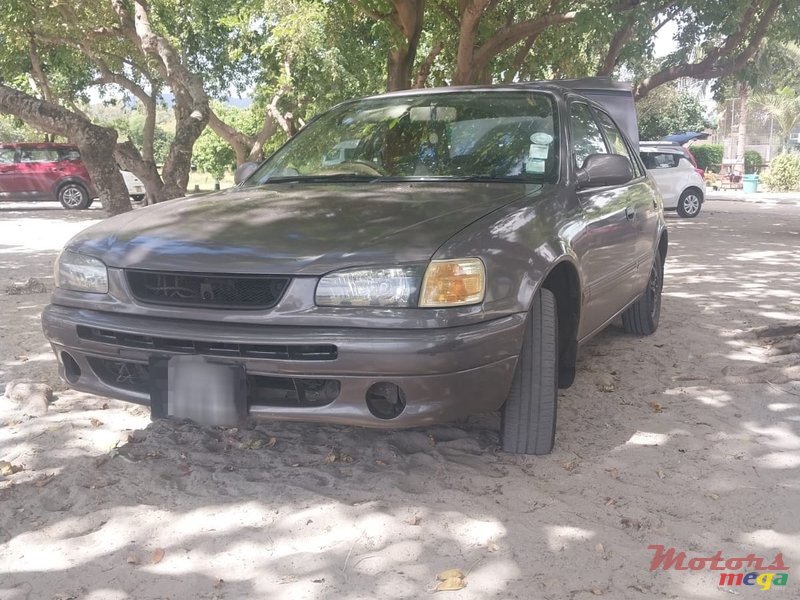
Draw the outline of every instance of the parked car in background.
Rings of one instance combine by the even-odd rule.
[[[507,452],[547,454],[555,442],[558,387],[569,387],[575,377],[577,348],[619,316],[627,332],[647,336],[658,328],[667,235],[660,196],[635,149],[636,118],[630,86],[598,79],[587,92],[580,81],[416,90],[345,102],[316,118],[260,166],[248,162],[237,170],[237,186],[229,191],[158,204],[104,220],[70,239],[57,260],[52,302],[42,314],[44,330],[58,360],[60,375],[75,389],[150,405],[153,417],[184,417],[215,425],[231,425],[248,416],[388,428],[420,426],[477,413],[502,409],[501,442]],[[598,103],[586,97],[595,90]]]
[[[132,172],[120,169],[130,197],[137,202],[141,202],[144,200],[146,193],[143,182],[135,175]]]
[[[63,144],[41,143],[1,143],[0,148],[0,200],[12,200],[59,201],[66,209],[84,209],[91,205],[93,198],[97,197],[97,192],[81,159],[78,149],[74,146]]]
[[[687,158],[682,147],[665,145],[651,145],[643,141],[640,145],[640,155],[643,163],[655,181],[662,195],[665,210],[676,210],[681,217],[692,218],[697,216],[701,210],[704,199],[705,182]]]
[[[693,154],[689,148],[673,141],[645,141],[640,142],[640,146],[655,147],[661,147],[679,149],[686,158],[692,165],[702,179],[705,175],[705,171],[699,167]]]

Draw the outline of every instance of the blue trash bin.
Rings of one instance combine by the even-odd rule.
[[[756,193],[758,190],[758,184],[759,180],[757,174],[745,174],[742,179],[743,183],[743,193]]]

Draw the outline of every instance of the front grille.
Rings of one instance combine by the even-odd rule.
[[[254,375],[247,375],[246,384],[248,406],[262,406],[308,408],[324,406],[332,403],[339,395],[342,386],[339,380],[329,379],[295,378]],[[86,356],[90,366],[100,380],[110,386],[141,393],[151,393],[151,374],[149,365],[127,361],[106,359],[98,357]]]
[[[144,303],[177,306],[193,306],[224,309],[267,309],[276,305],[288,286],[290,278],[277,276],[213,275],[135,270],[126,270],[127,280],[134,298]]]
[[[336,360],[338,354],[338,346],[327,344],[295,345],[277,344],[248,344],[204,341],[150,336],[83,326],[77,326],[77,334],[81,339],[126,347],[148,349],[178,353],[281,360],[316,361]]]

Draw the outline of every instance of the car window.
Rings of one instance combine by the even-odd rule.
[[[68,149],[63,149],[59,151],[59,153],[61,160],[80,160],[80,152],[75,148],[66,148]]]
[[[572,144],[572,152],[576,166],[582,167],[586,158],[591,154],[605,154],[609,153],[600,129],[593,117],[588,105],[584,103],[576,102],[570,105],[570,128]]]
[[[52,162],[56,162],[59,160],[58,151],[55,149],[23,149],[21,152],[21,162],[26,163]]]
[[[14,163],[15,159],[15,148],[0,148],[0,164],[5,164]]]
[[[646,168],[651,170],[677,167],[679,156],[671,153],[649,152],[642,152],[640,155],[644,163]]]
[[[643,175],[639,163],[631,153],[628,146],[625,141],[623,136],[617,127],[608,115],[602,111],[596,110],[597,119],[606,135],[607,139],[611,146],[612,153],[621,155],[627,157],[631,163],[635,177],[639,177]]]
[[[554,103],[549,95],[532,92],[461,92],[424,94],[368,99],[350,102],[333,109],[311,123],[266,162],[248,181],[246,185],[256,185],[290,179],[320,180],[328,178],[378,180],[383,177],[395,179],[402,178],[506,179],[533,182],[555,181],[558,173],[558,142]]]

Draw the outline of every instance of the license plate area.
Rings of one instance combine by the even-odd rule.
[[[194,355],[178,355],[169,357],[154,357],[150,358],[151,400],[151,415],[152,419],[165,418],[186,418],[203,425],[214,426],[234,426],[240,423],[247,415],[246,373],[243,366],[210,361],[207,357]]]

